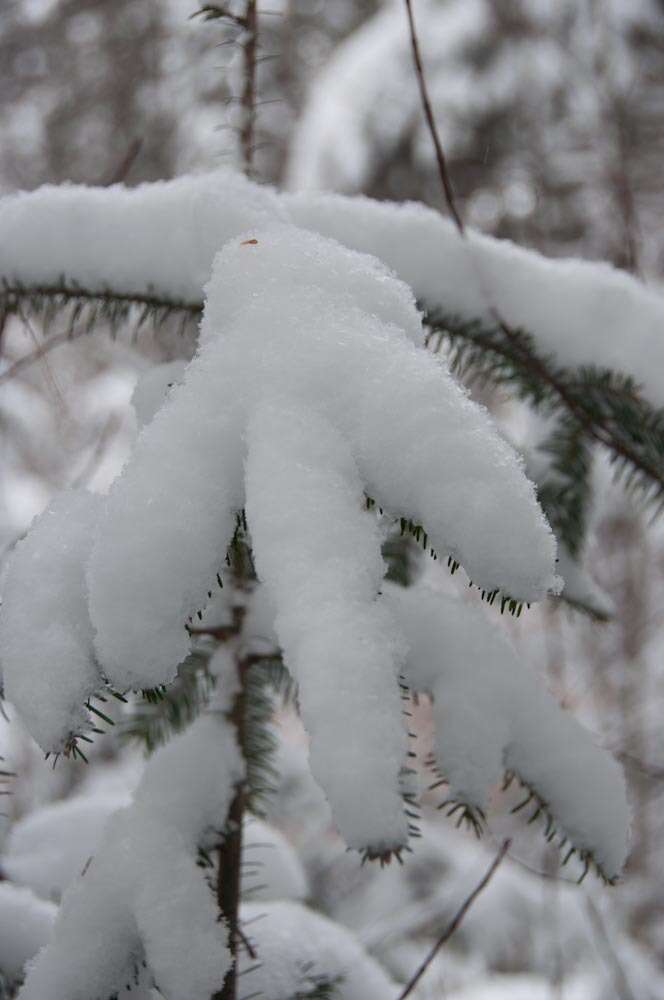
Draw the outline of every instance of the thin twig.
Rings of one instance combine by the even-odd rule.
[[[257,958],[257,953],[251,942],[244,932],[239,922],[236,928],[236,932],[240,940],[246,949],[251,959],[254,960]]]
[[[439,951],[453,935],[462,922],[466,914],[476,899],[489,883],[506,855],[511,845],[511,840],[506,838],[500,849],[486,873],[458,910],[453,918],[410,980],[399,995],[398,1000],[405,1000],[411,993]]]
[[[617,995],[623,1000],[636,1000],[630,986],[626,974],[612,945],[601,915],[591,898],[586,895],[585,904],[594,931],[597,944],[599,949],[603,954],[606,961],[613,971],[614,978]]]
[[[404,0],[407,13],[413,57],[423,109],[434,146],[439,174],[445,197],[449,210],[460,234],[465,235],[464,223],[457,206],[444,152],[437,128],[427,87],[413,13],[411,0]]]
[[[241,104],[243,111],[243,117],[240,137],[243,154],[245,172],[250,175],[252,170],[253,156],[255,150],[254,135],[256,112],[256,66],[258,33],[257,0],[247,0],[244,24],[245,37],[243,43],[244,77]]]

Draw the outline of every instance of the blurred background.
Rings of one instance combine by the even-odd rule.
[[[396,978],[407,979],[479,875],[507,830],[515,837],[510,859],[423,981],[419,997],[645,1000],[664,997],[664,729],[663,521],[649,522],[611,481],[610,470],[600,457],[595,470],[599,488],[586,562],[603,620],[552,603],[503,624],[555,694],[624,763],[633,811],[633,847],[623,883],[612,890],[586,881],[580,888],[537,830],[509,816],[511,802],[497,794],[490,836],[480,845],[440,816],[432,793],[415,855],[403,869],[358,868],[331,830],[325,803],[306,772],[303,738],[291,708],[280,714],[279,789],[268,809],[270,822],[285,835],[307,873],[305,894],[312,905],[350,927]],[[461,213],[469,225],[556,257],[569,255],[610,262],[657,286],[664,270],[664,1],[649,0],[413,0],[434,108]],[[4,0],[0,6],[0,194],[62,182],[130,185],[243,162],[239,145],[240,30],[193,16],[198,6],[188,0]],[[413,73],[404,8],[400,0],[260,0],[258,98],[253,173],[257,180],[293,189],[325,189],[395,200],[415,199],[446,211]],[[102,324],[88,336],[44,350],[59,327],[18,315],[4,325],[0,363],[0,547],[5,555],[56,490],[76,484],[103,491],[122,465],[137,432],[130,398],[137,376],[155,362],[192,356],[196,331],[149,326],[111,331]],[[90,766],[63,760],[53,770],[7,708],[0,722],[0,752],[16,774],[0,820],[0,859],[3,875],[55,901],[94,849],[101,815],[125,801],[140,772],[143,747],[119,726],[92,748]],[[521,405],[485,388],[481,396],[515,442],[527,442],[532,429]],[[71,855],[46,855],[66,843]],[[426,704],[418,722],[426,735]]]

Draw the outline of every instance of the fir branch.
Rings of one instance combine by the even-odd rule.
[[[190,323],[197,322],[202,311],[202,304],[173,298],[159,294],[150,286],[143,292],[124,292],[106,288],[96,290],[84,288],[62,276],[54,285],[29,285],[3,280],[0,289],[0,326],[4,324],[9,316],[33,316],[48,326],[56,316],[63,315],[65,320],[65,330],[50,337],[36,349],[22,357],[0,374],[0,384],[9,381],[58,346],[91,334],[102,323],[106,324],[114,336],[121,326],[133,321],[135,334],[149,321],[158,327],[167,320],[174,319],[179,322],[181,331]]]
[[[582,434],[606,448],[618,476],[622,477],[628,490],[640,492],[648,503],[656,503],[658,511],[664,503],[664,410],[655,408],[642,397],[638,386],[630,377],[605,369],[587,366],[576,369],[558,365],[553,356],[541,354],[531,334],[498,324],[488,325],[478,320],[466,320],[437,311],[429,314],[427,322],[430,332],[426,342],[437,352],[445,342],[450,348],[452,365],[456,372],[480,380],[508,386],[536,409],[548,414],[558,414],[578,425],[577,442]]]
[[[243,12],[237,12],[227,3],[204,3],[191,17],[200,17],[206,22],[218,22],[239,29],[239,34],[236,44],[242,49],[243,69],[243,81],[239,104],[242,110],[242,121],[239,131],[240,148],[242,152],[244,171],[247,176],[252,175],[253,155],[257,148],[255,140],[256,111],[257,107],[256,92],[258,37],[258,15],[257,0],[246,0]]]
[[[547,843],[554,844],[563,856],[562,869],[575,855],[584,867],[576,883],[582,883],[591,869],[605,885],[614,886],[617,882],[617,877],[609,877],[590,849],[580,847],[572,843],[569,837],[556,826],[557,821],[550,809],[549,803],[541,796],[533,786],[513,771],[506,771],[502,790],[507,791],[515,781],[527,795],[511,809],[511,813],[515,814],[525,809],[531,812],[527,820],[528,826],[539,820],[544,824],[543,831]]]
[[[142,692],[142,700],[134,705],[120,731],[121,738],[142,743],[148,753],[167,742],[173,734],[187,727],[208,704],[214,681],[208,671],[209,656],[204,650],[197,650],[189,655],[180,667],[176,678],[169,686]]]
[[[538,497],[557,538],[564,544],[572,557],[579,560],[586,534],[592,492],[591,477],[593,455],[589,439],[580,423],[568,414],[563,414],[556,426],[544,443],[538,448],[550,457],[550,465],[545,480],[538,484]]]

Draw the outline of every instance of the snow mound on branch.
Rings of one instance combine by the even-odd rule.
[[[103,683],[94,656],[92,628],[88,617],[85,567],[92,545],[102,498],[83,491],[69,491],[59,495],[35,522],[26,537],[18,542],[11,556],[3,588],[2,608],[0,612],[0,657],[6,698],[15,705],[32,736],[46,752],[60,750],[70,734],[90,727],[84,701]]]
[[[0,278],[30,286],[60,286],[62,277],[90,291],[112,290],[118,294],[160,295],[172,300],[201,304],[203,287],[210,275],[215,254],[225,242],[251,229],[266,228],[280,221],[289,221],[381,259],[407,282],[426,309],[494,322],[494,308],[510,326],[530,332],[542,352],[553,355],[561,365],[594,365],[600,357],[603,365],[634,376],[655,403],[664,404],[664,337],[664,298],[633,277],[606,264],[575,260],[549,260],[540,254],[469,230],[462,239],[451,222],[423,205],[379,202],[363,197],[304,192],[280,194],[253,183],[228,168],[211,173],[129,188],[91,188],[79,186],[48,187],[0,199]]]
[[[4,977],[11,982],[20,977],[26,962],[32,959],[49,938],[57,910],[55,904],[38,899],[29,889],[15,886],[7,882],[0,882],[0,987]]]
[[[112,816],[98,850],[87,871],[65,892],[51,941],[30,968],[19,1000],[81,1000],[112,995],[131,979],[144,958],[166,1000],[207,1000],[221,985],[230,960],[214,898],[196,861],[198,846],[208,838],[210,848],[224,826],[235,783],[242,779],[242,766],[233,728],[219,715],[204,715],[150,759],[132,805]]]
[[[232,170],[223,171],[162,182],[145,183],[130,189],[120,185],[102,189],[75,185],[45,186],[33,192],[8,196],[0,201],[0,274],[8,280],[38,286],[59,283],[62,275],[91,291],[121,290],[126,294],[139,293],[166,294],[184,302],[200,302],[202,289],[208,279],[215,254],[226,240],[251,226],[263,226],[285,215],[275,194],[268,188],[257,186]]]
[[[479,319],[495,326],[495,311],[512,327],[530,332],[541,351],[567,366],[598,365],[634,376],[654,403],[664,404],[664,340],[660,332],[664,325],[664,297],[626,273],[607,264],[571,259],[551,260],[532,250],[467,229],[462,238],[451,221],[420,204],[379,202],[362,196],[305,193],[281,196],[293,222],[381,259],[409,284],[425,308],[468,319]]]
[[[241,907],[241,917],[259,958],[259,964],[243,953],[240,962],[241,982],[246,985],[249,993],[256,993],[272,1000],[291,1000],[294,996],[307,995],[321,982],[337,984],[332,995],[339,1000],[384,1000],[397,994],[397,986],[365,951],[349,931],[296,902],[246,903]]]
[[[96,630],[96,648],[106,676],[121,690],[168,683],[190,647],[184,621],[206,604],[208,591],[223,564],[235,523],[235,512],[246,505],[257,569],[275,609],[276,632],[302,696],[302,712],[312,738],[312,765],[332,802],[338,824],[349,844],[387,848],[404,843],[406,829],[398,778],[406,752],[397,682],[401,643],[375,598],[384,572],[376,517],[365,510],[364,491],[386,509],[424,524],[434,547],[459,559],[478,584],[529,600],[556,588],[555,542],[515,453],[501,440],[484,410],[472,403],[440,361],[419,347],[423,328],[410,291],[377,261],[307,232],[286,225],[231,241],[217,257],[204,315],[199,351],[157,415],[141,433],[134,454],[108,496],[89,566],[90,614]]]
[[[593,743],[590,735],[556,704],[535,677],[521,664],[507,638],[478,609],[437,592],[422,583],[405,590],[386,583],[384,598],[407,638],[409,649],[405,673],[414,690],[431,692],[434,699],[435,745],[439,766],[450,784],[449,797],[484,809],[490,787],[498,782],[505,771],[514,772],[534,790],[577,851],[592,857],[610,879],[618,875],[625,860],[630,819],[622,770],[612,757]]]

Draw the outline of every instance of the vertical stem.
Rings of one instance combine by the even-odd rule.
[[[243,820],[246,803],[247,788],[245,780],[237,785],[228,816],[226,830],[219,846],[216,894],[220,917],[228,929],[228,944],[232,959],[232,964],[226,976],[221,990],[214,994],[213,1000],[237,1000],[237,961],[242,937],[239,913],[240,904]],[[229,721],[234,725],[238,744],[246,764],[246,672],[252,661],[241,655],[243,626],[245,617],[245,605],[242,601],[233,607],[232,620],[227,635],[235,644],[235,665],[239,689],[229,714]],[[253,567],[249,547],[244,535],[246,524],[242,513],[229,553],[231,557],[231,572],[236,590],[248,595],[253,574]]]
[[[242,782],[237,787],[228,815],[227,830],[218,850],[218,868],[216,894],[220,915],[228,929],[228,941],[233,963],[226,976],[222,989],[214,995],[213,1000],[236,1000],[237,974],[237,960],[240,938],[239,916],[243,821],[245,806],[245,787]],[[231,720],[236,726],[238,742],[242,749],[243,745],[245,706],[245,697],[241,673],[238,666],[238,670],[241,686],[231,712]]]
[[[257,0],[247,0],[246,13],[243,19],[245,34],[243,46],[244,68],[244,77],[241,104],[243,111],[243,116],[240,137],[245,172],[248,176],[252,172],[256,107],[256,60],[258,29],[257,14]]]

